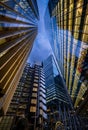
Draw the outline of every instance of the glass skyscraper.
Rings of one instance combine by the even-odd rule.
[[[0,0],[0,114],[5,114],[8,108],[10,102],[15,90],[19,80],[24,67],[24,65],[30,52],[31,51],[33,42],[37,34],[38,26],[38,22],[39,16],[37,4],[36,0]]]
[[[88,130],[88,0],[44,0],[44,7],[46,7],[46,11],[45,8],[43,14],[45,22],[45,24],[42,18],[40,12],[40,2],[43,5],[40,0],[0,0],[0,129],[9,130],[16,122],[17,116],[19,116],[23,113],[29,122],[29,128],[34,130],[38,129],[40,130],[44,129],[52,130],[50,129],[75,130]],[[49,52],[54,54],[50,56],[45,60],[42,65],[37,64],[31,66],[27,63],[25,67],[25,63],[30,53],[33,46],[33,43],[38,33],[39,34],[37,40],[42,43],[41,37],[38,31],[38,26],[40,32],[44,32],[41,35],[45,34],[44,38],[45,44],[43,47],[47,46],[47,41],[49,41],[51,45],[53,52]],[[37,57],[47,56],[45,51],[42,55]],[[43,65],[45,73],[46,81],[45,80],[42,66]],[[46,115],[46,97],[47,99],[47,105],[48,109]],[[38,43],[37,49],[41,49]],[[32,60],[34,62],[36,57],[34,56]],[[41,23],[44,24],[40,30]],[[51,48],[46,47],[46,51]],[[48,1],[48,7],[45,6]],[[33,55],[36,55],[35,51]],[[45,83],[46,82],[46,90],[45,87]],[[49,118],[47,119],[47,113]],[[48,40],[45,39],[48,38]]]
[[[67,91],[66,87],[63,82],[63,80],[60,74],[56,65],[55,60],[53,56],[54,55],[50,55],[43,63],[43,66],[45,75],[46,91],[47,89],[46,98],[47,102],[48,114],[49,126],[48,126],[50,130],[55,128],[56,127],[61,127],[61,129],[61,130],[80,130],[82,129],[80,125],[80,123],[77,116],[75,114],[74,107],[73,109],[72,103]],[[59,129],[60,129],[60,128],[57,128]]]
[[[49,0],[49,10],[51,18],[51,23],[53,35],[53,45],[51,45],[55,55],[62,74],[67,86],[68,92],[69,93],[71,97],[75,108],[77,113],[81,115],[83,120],[85,120],[84,122],[88,121],[88,1],[86,0]]]
[[[42,66],[36,64],[32,66],[29,65],[31,64],[26,63],[25,67],[20,80],[15,92],[11,101],[7,112],[5,116],[3,116],[1,121],[0,124],[0,130],[10,130],[16,125],[18,120],[24,115],[25,117],[28,121],[28,128],[29,130],[33,130],[37,129],[39,130],[43,129],[45,123],[47,119],[46,106],[46,95],[45,82],[45,78]]]

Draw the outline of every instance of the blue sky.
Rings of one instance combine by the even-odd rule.
[[[38,23],[38,34],[34,42],[32,50],[29,56],[27,61],[31,63],[38,62],[36,61],[40,62],[47,58],[50,54],[51,52],[52,54],[52,50],[50,45],[49,38],[47,34],[47,30],[45,28],[45,22],[44,21],[45,13],[47,13],[47,15],[49,15],[48,9],[47,12],[46,11],[47,6],[48,2],[48,0],[37,0],[39,9],[40,19]],[[50,18],[48,17],[50,16],[46,16],[48,20],[47,20],[48,22]]]

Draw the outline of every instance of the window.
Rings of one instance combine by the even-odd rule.
[[[33,91],[36,92],[37,92],[37,88],[33,88]]]
[[[38,87],[38,84],[37,83],[33,83],[33,86]]]
[[[40,114],[43,115],[43,111],[44,110],[40,109]]]
[[[37,100],[35,99],[31,99],[31,103],[34,104],[38,103],[37,102]]]
[[[32,97],[37,97],[37,93],[32,93]]]
[[[87,26],[88,20],[88,15],[86,16],[85,17],[85,23],[83,28],[83,32],[82,41],[86,42],[87,44],[88,40],[88,24]]]
[[[37,76],[33,77],[36,79],[39,79],[39,77]]]
[[[31,106],[30,108],[30,112],[36,112],[36,106]]]
[[[26,109],[26,104],[23,104],[18,107],[21,109]]]
[[[36,79],[34,79],[34,82],[38,83],[38,80]]]
[[[87,42],[88,42],[88,35],[84,34],[83,33],[82,41]]]

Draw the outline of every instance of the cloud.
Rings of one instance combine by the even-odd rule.
[[[28,59],[28,63],[29,62],[33,63],[39,61],[37,62],[41,62],[48,57],[48,56],[51,52],[51,47],[49,41],[45,35],[42,35],[38,34],[38,36],[37,36],[35,41],[30,55]]]
[[[48,54],[49,56],[51,52],[52,54],[52,50],[50,45],[49,38],[47,35],[45,27],[44,18],[45,12],[47,7],[48,1],[49,0],[43,1],[45,0],[37,0],[38,2],[39,9],[40,19],[38,23],[38,34],[34,42],[33,47],[31,53],[28,58],[27,62],[33,63],[36,62],[41,62],[48,57]]]

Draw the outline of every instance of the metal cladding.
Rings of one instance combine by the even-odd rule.
[[[24,67],[24,64],[32,48],[33,42],[37,34],[38,26],[38,16],[39,16],[38,12],[37,3],[35,3],[29,4],[29,1],[25,0],[3,0],[1,1],[0,2],[0,109],[4,111],[5,114],[6,112],[8,107],[11,99],[13,95],[20,77]],[[35,13],[36,11],[36,15]]]

